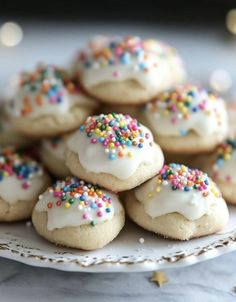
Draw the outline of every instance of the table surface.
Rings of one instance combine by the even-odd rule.
[[[52,301],[94,301],[113,302],[126,300],[135,301],[153,301],[158,297],[160,301],[194,301],[215,302],[219,301],[230,302],[236,301],[236,252],[190,267],[174,269],[167,272],[170,282],[161,288],[150,282],[151,273],[113,274],[101,274],[67,273],[48,269],[28,267],[22,264],[0,258],[0,301]],[[235,56],[236,40],[229,37],[223,26],[209,28],[184,26],[180,29],[176,26],[166,26],[155,24],[110,24],[63,24],[27,23],[21,22],[24,33],[24,38],[21,44],[13,48],[8,48],[0,45],[0,97],[9,79],[16,71],[33,67],[36,62],[43,61],[60,64],[65,64],[69,62],[76,48],[85,43],[86,39],[96,34],[135,34],[147,37],[158,37],[177,47],[184,58],[191,77],[206,83],[212,71],[219,68],[227,70],[235,81],[236,77],[236,63]]]
[[[80,273],[73,273],[58,271],[50,269],[38,268],[30,267],[10,260],[0,259],[0,301],[37,302],[45,301],[56,302],[64,301],[103,302],[119,302],[123,301],[148,302],[154,301],[158,296],[158,301],[173,302],[180,302],[184,301],[193,302],[236,302],[236,275],[235,271],[236,263],[236,252],[231,253],[206,262],[187,267],[167,270],[165,273],[170,281],[161,288],[157,287],[156,283],[150,282],[151,273],[112,273],[102,274]]]

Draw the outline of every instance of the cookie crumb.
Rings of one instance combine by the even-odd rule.
[[[160,287],[161,287],[169,281],[166,275],[163,271],[157,271],[159,272],[154,272],[152,278],[150,280],[151,282],[155,282],[159,288]]]
[[[144,244],[145,240],[145,239],[141,237],[142,238],[138,238],[140,239],[138,240],[140,244]]]

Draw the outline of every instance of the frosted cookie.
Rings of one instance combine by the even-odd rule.
[[[39,67],[31,73],[22,73],[19,78],[19,85],[14,97],[10,103],[8,110],[9,115],[12,123],[17,129],[23,133],[33,137],[55,136],[76,129],[80,125],[84,118],[94,112],[97,106],[97,102],[84,94],[76,82],[68,78],[66,72],[51,65],[43,67]]]
[[[81,83],[85,90],[91,95],[107,103],[128,104],[139,104],[147,102],[164,89],[168,89],[184,81],[185,79],[185,72],[182,61],[176,51],[172,48],[160,41],[151,39],[143,40],[138,37],[128,36],[126,37],[116,37],[99,40],[87,49],[80,52],[75,63]]]
[[[79,130],[72,134],[67,141],[66,163],[72,174],[84,179],[92,183],[100,185],[105,188],[116,192],[128,190],[142,183],[159,172],[163,164],[163,154],[159,146],[154,143],[152,135],[149,129],[142,125],[136,120],[127,115],[118,114],[112,113],[113,114],[94,116],[88,117],[85,122],[81,125]]]
[[[40,196],[33,212],[32,219],[35,229],[41,236],[54,243],[73,248],[77,248],[87,250],[92,250],[104,247],[116,237],[124,226],[125,218],[124,210],[119,200],[117,195],[106,191],[96,186],[87,183],[75,177],[69,177],[64,181],[58,181],[44,193]]]
[[[228,123],[227,114],[224,102],[221,98],[209,92],[205,89],[194,85],[188,85],[180,86],[175,90],[164,92],[159,95],[155,100],[147,104],[144,110],[144,118],[147,126],[152,130],[155,139],[165,151],[170,153],[193,154],[211,151],[226,138],[228,129]]]
[[[145,229],[166,237],[181,240],[186,240],[197,237],[208,235],[219,231],[226,226],[228,219],[228,210],[225,202],[216,186],[210,178],[204,173],[198,170],[192,170],[183,165],[177,164],[170,164],[163,167],[159,174],[144,184],[127,194],[125,202],[125,207],[130,218],[139,225]]]
[[[236,204],[236,139],[228,139],[223,143],[218,146],[213,154],[208,158],[203,158],[204,164],[204,168],[218,185],[223,195],[227,202],[234,204]]]
[[[65,137],[53,137],[55,138],[44,139],[42,142],[41,151],[41,155],[42,161],[47,168],[51,173],[59,178],[63,178],[70,175],[71,174],[65,163],[65,159],[66,139]]]
[[[10,148],[0,148],[0,221],[16,221],[29,218],[38,199],[39,194],[43,192],[48,186],[50,182],[49,178],[40,165],[29,157],[16,153]]]
[[[0,145],[3,146],[9,146],[9,145],[13,146],[17,148],[22,148],[27,147],[33,144],[34,142],[35,141],[26,136],[20,133],[13,127],[8,118],[4,110],[4,106],[0,106]]]

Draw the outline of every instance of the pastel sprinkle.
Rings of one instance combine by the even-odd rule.
[[[89,51],[80,51],[78,55],[78,60],[82,66],[86,69],[92,69],[105,68],[108,66],[114,66],[121,65],[132,66],[133,70],[144,73],[149,72],[150,69],[155,69],[159,67],[159,61],[164,58],[168,56],[173,54],[175,50],[159,41],[154,40],[152,39],[142,40],[138,37],[132,36],[125,36],[127,37],[113,39],[113,40],[106,43],[101,47],[94,49],[89,49]],[[119,77],[119,73],[116,71],[112,73],[112,77]],[[149,57],[152,57],[152,60],[149,60]]]

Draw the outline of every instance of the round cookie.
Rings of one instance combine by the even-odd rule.
[[[124,210],[116,194],[105,191],[96,186],[87,183],[75,177],[69,177],[64,180],[56,182],[53,186],[48,188],[45,193],[41,195],[37,204],[33,212],[32,219],[35,229],[41,236],[54,243],[73,248],[88,250],[92,250],[104,247],[116,237],[124,226],[125,218]]]
[[[154,135],[155,141],[159,143],[163,150],[169,153],[188,154],[197,154],[211,151],[226,138],[228,129],[228,120],[225,105],[223,100],[217,96],[209,92],[204,88],[188,84],[189,85],[179,86],[174,90],[161,93],[156,99],[145,106],[144,113],[144,122],[152,131]]]
[[[16,148],[22,148],[27,147],[33,144],[34,142],[35,141],[17,131],[10,122],[5,112],[4,106],[0,106],[0,145],[3,146],[13,146]]]
[[[50,138],[42,140],[41,153],[41,157],[42,161],[49,171],[55,176],[61,178],[63,178],[70,175],[71,174],[68,168],[65,163],[66,138],[64,137],[53,137],[55,138]]]
[[[84,94],[79,86],[74,80],[69,78],[66,72],[54,66],[47,66],[39,67],[31,73],[22,73],[19,77],[19,85],[13,98],[8,107],[8,113],[12,123],[20,132],[33,137],[46,137],[59,135],[76,129],[86,117],[94,112],[98,105],[97,102]]]
[[[66,163],[72,174],[84,179],[94,184],[97,184],[105,188],[116,192],[128,190],[144,182],[158,173],[162,166],[164,161],[163,154],[159,146],[153,140],[152,134],[149,129],[142,125],[136,120],[127,115],[118,114],[112,113],[113,114],[94,116],[88,117],[76,132],[70,136],[67,142]]]
[[[219,231],[226,226],[229,217],[227,206],[218,189],[209,177],[204,173],[196,169],[192,170],[183,165],[177,164],[171,164],[164,166],[159,174],[144,184],[132,191],[128,192],[125,202],[125,207],[129,217],[136,223],[145,229],[153,232],[165,237],[180,240],[188,240],[192,238],[208,235]]]
[[[202,158],[203,164],[204,169],[206,170],[216,183],[220,189],[224,197],[227,202],[232,204],[236,204],[236,139],[228,139],[223,143],[218,146],[212,155],[208,158]]]
[[[182,60],[174,49],[160,41],[152,39],[142,40],[140,37],[129,36],[125,37],[116,37],[99,40],[87,49],[80,52],[74,64],[79,74],[79,78],[83,87],[88,93],[104,102],[112,104],[141,104],[149,101],[163,90],[171,88],[185,80],[185,72]]]
[[[30,217],[39,195],[41,193],[47,188],[50,182],[49,178],[40,165],[29,157],[15,153],[12,148],[6,147],[4,148],[0,148],[0,221],[16,221],[26,219]]]

